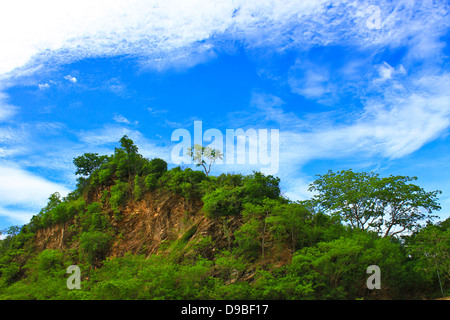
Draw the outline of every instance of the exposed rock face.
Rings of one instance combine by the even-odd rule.
[[[201,201],[188,201],[181,197],[168,192],[147,193],[142,200],[128,202],[121,210],[121,219],[117,220],[112,212],[108,212],[109,219],[115,233],[108,256],[122,256],[127,253],[148,255],[156,253],[164,242],[183,238],[187,241],[199,240],[209,236],[215,245],[210,250],[219,250],[223,248],[230,247],[233,241],[233,232],[242,224],[239,217],[231,217],[226,221],[218,219],[207,219],[201,211],[203,205]],[[56,224],[37,231],[35,240],[36,250],[41,251],[47,249],[57,249],[62,250],[79,247],[76,238],[76,217],[63,224]],[[89,202],[98,200],[96,196]]]
[[[74,245],[71,240],[75,233],[74,231],[71,231],[70,226],[74,224],[74,220],[72,219],[64,223],[52,225],[46,228],[41,229],[37,230],[36,234],[35,243],[37,251],[42,251],[46,249],[59,249],[59,250],[73,247]]]

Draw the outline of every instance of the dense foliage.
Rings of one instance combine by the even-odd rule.
[[[336,299],[431,298],[450,293],[450,220],[433,223],[432,211],[440,209],[437,200],[438,191],[428,192],[410,182],[416,179],[397,175],[382,179],[375,173],[356,173],[350,170],[322,175],[310,186],[317,193],[313,199],[300,202],[290,201],[282,196],[279,179],[256,172],[249,175],[225,174],[210,177],[206,172],[176,167],[169,170],[165,161],[159,158],[147,159],[138,153],[138,147],[125,135],[111,156],[88,153],[74,159],[78,181],[77,188],[64,198],[57,193],[50,195],[47,205],[25,225],[5,230],[6,238],[0,242],[0,299]],[[120,224],[127,204],[143,201],[150,193],[156,197],[163,192],[174,194],[188,203],[202,203],[200,214],[218,225],[227,239],[221,246],[208,235],[198,235],[198,223],[189,225],[180,237],[165,241],[157,253],[148,256],[127,254],[121,257],[109,257],[111,246],[120,236]],[[38,232],[57,225],[70,237],[71,246],[59,249],[35,250],[35,239]],[[366,285],[368,265],[378,265],[382,273],[382,290],[369,290]],[[66,285],[68,266],[75,264],[81,268],[82,278],[81,290],[69,290]]]

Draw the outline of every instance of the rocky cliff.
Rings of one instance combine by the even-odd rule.
[[[179,240],[185,243],[195,244],[209,237],[211,245],[204,248],[204,255],[213,255],[214,251],[230,247],[233,241],[233,233],[241,224],[241,217],[231,217],[227,219],[212,219],[206,218],[202,211],[202,201],[189,201],[170,192],[152,192],[144,195],[143,199],[136,201],[129,201],[121,207],[121,218],[117,219],[113,212],[105,206],[114,235],[112,242],[106,256],[117,257],[127,253],[149,255],[157,253],[164,244]],[[38,252],[47,249],[56,249],[60,250],[77,249],[78,245],[76,224],[77,216],[64,223],[56,224],[37,230],[34,243]],[[91,201],[99,200],[100,195],[96,195]],[[189,254],[189,250],[185,254]]]

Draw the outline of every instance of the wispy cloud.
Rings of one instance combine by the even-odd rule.
[[[0,215],[7,216],[12,219],[22,222],[29,218],[31,213],[37,214],[39,209],[45,205],[50,194],[57,191],[64,195],[70,191],[65,186],[52,182],[26,170],[20,168],[16,166],[4,166],[0,165]]]
[[[448,17],[449,6],[446,2],[416,1],[386,1],[270,0],[250,0],[220,1],[198,0],[135,1],[131,4],[110,0],[69,2],[45,0],[41,1],[4,1],[0,6],[0,43],[7,44],[0,51],[0,82],[8,83],[45,69],[92,57],[132,56],[142,68],[161,69],[191,67],[214,57],[228,46],[242,48],[258,59],[265,60],[264,52],[305,52],[317,46],[346,46],[356,52],[370,52],[364,60],[348,60],[337,68],[300,54],[293,65],[287,67],[287,85],[293,93],[336,107],[328,113],[321,112],[298,115],[292,108],[285,108],[285,101],[276,94],[254,92],[249,108],[229,115],[234,128],[258,125],[280,127],[280,174],[301,176],[301,167],[314,159],[334,159],[347,156],[397,158],[410,154],[444,133],[450,126],[449,94],[450,76],[433,67],[445,58],[443,37],[450,25]],[[40,140],[33,136],[39,128],[19,125],[0,127],[0,158],[10,159],[20,153],[34,156],[18,161],[19,167],[0,167],[0,215],[8,215],[12,218],[28,215],[27,203],[38,205],[61,186],[27,171],[27,167],[48,165],[69,172],[72,155],[94,150],[104,154],[112,152],[114,145],[125,133],[136,142],[143,154],[149,157],[158,156],[170,161],[170,149],[147,138],[135,128],[130,128],[132,121],[117,113],[113,119],[116,124],[74,133],[76,142],[64,139],[52,144],[53,152],[37,143],[22,143]],[[34,82],[34,87],[44,91],[58,84],[79,85],[88,81],[74,70],[60,72],[58,83],[43,79]],[[361,107],[349,116],[341,114],[336,102],[344,90],[350,90]],[[19,112],[19,108],[8,103],[8,95],[0,91],[0,122],[10,121]],[[151,107],[149,113],[167,127],[179,128],[192,125],[194,118],[176,121],[161,117],[165,111]],[[385,49],[405,49],[404,59],[398,63],[377,58]],[[102,83],[101,88],[119,95],[126,94],[126,85],[117,78]],[[379,27],[371,28],[371,6],[378,6],[380,15]],[[290,184],[288,192],[300,194],[307,184],[306,179]],[[18,204],[23,207],[14,213],[9,207]],[[42,128],[57,131],[56,127],[41,124]],[[16,181],[11,190],[7,188],[10,181]],[[417,72],[416,63],[424,65]],[[263,72],[270,75],[268,66]],[[277,82],[284,75],[277,74]],[[100,88],[97,83],[91,87]]]
[[[242,113],[238,116],[243,126],[255,123],[270,125],[280,128],[280,177],[285,177],[287,182],[287,193],[292,196],[296,193],[299,197],[306,195],[306,180],[302,176],[302,168],[313,160],[356,159],[362,164],[373,159],[397,159],[412,154],[434,139],[443,135],[450,127],[450,74],[416,76],[399,80],[395,79],[394,73],[405,73],[404,69],[400,66],[396,68],[386,66],[390,74],[382,74],[380,81],[387,82],[380,90],[379,94],[364,98],[361,102],[364,107],[357,112],[353,112],[347,121],[340,121],[340,115],[331,117],[324,112],[302,116],[284,110],[284,102],[278,97],[261,93],[254,93],[253,102],[253,109],[246,114]],[[398,80],[401,90],[393,86]],[[295,171],[298,179],[291,179]],[[235,113],[232,117],[237,118]]]
[[[114,152],[114,147],[117,147],[118,141],[126,134],[138,147],[141,154],[148,158],[159,157],[167,161],[170,161],[171,150],[172,146],[159,145],[160,141],[155,142],[145,137],[140,131],[117,125],[107,125],[101,128],[93,130],[83,131],[79,133],[79,140],[84,144],[86,149],[92,150],[101,148],[102,149],[101,153],[108,154]]]
[[[160,109],[156,109],[153,107],[148,107],[147,110],[151,115],[156,116],[164,114],[168,112],[168,110]]]
[[[300,60],[299,60],[290,68],[289,84],[293,92],[311,99],[317,100],[322,103],[330,103],[333,101],[332,97],[336,95],[337,88],[334,79],[331,78],[330,73],[331,72],[328,68]]]
[[[38,86],[40,90],[45,90],[50,88],[50,85],[47,83],[43,83],[45,84],[39,84]]]
[[[437,6],[430,2],[375,2],[370,4],[363,1],[304,1],[280,0],[250,1],[214,1],[203,0],[181,1],[174,0],[160,1],[134,1],[132,5],[125,5],[119,1],[80,1],[69,3],[48,0],[39,2],[29,1],[25,5],[20,1],[3,3],[0,12],[0,42],[10,44],[3,48],[0,54],[0,75],[29,64],[49,61],[64,63],[88,57],[130,54],[143,57],[142,64],[156,68],[183,64],[192,65],[214,55],[215,47],[228,39],[242,40],[248,47],[275,47],[279,50],[333,44],[354,44],[362,46],[384,45],[393,46],[409,44],[411,59],[429,56],[443,45],[439,37],[449,24],[445,15],[444,2]],[[371,17],[373,4],[380,8],[381,28],[369,28],[367,22]]]
[[[74,84],[78,83],[77,82],[77,81],[76,77],[74,77],[70,75],[67,75],[63,78]]]
[[[128,119],[121,115],[115,115],[113,118],[114,121],[118,123],[128,124],[128,125],[132,123],[128,120]]]
[[[7,218],[8,221],[13,225],[21,225],[25,224],[29,222],[33,215],[36,215],[39,211],[38,209],[34,210],[24,210],[7,208],[0,206],[0,216],[3,217]],[[0,240],[2,239],[0,236]]]
[[[19,108],[8,103],[8,96],[0,91],[0,123],[8,119],[9,119],[17,113],[18,109]]]
[[[103,88],[118,95],[119,96],[127,96],[127,92],[126,85],[121,81],[117,78],[112,78],[108,80],[103,84]]]

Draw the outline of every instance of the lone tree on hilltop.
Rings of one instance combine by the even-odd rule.
[[[202,166],[204,170],[207,177],[211,169],[211,165],[218,159],[223,160],[223,155],[219,149],[214,149],[210,147],[204,147],[199,144],[195,144],[193,148],[188,148],[188,154],[192,159],[196,163],[197,167]],[[209,162],[204,161],[205,157]]]

